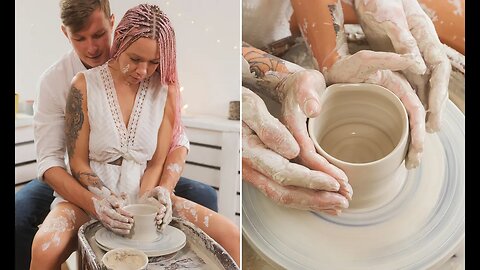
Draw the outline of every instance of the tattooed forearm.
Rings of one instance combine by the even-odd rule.
[[[79,90],[73,86],[72,86],[67,99],[65,119],[65,129],[67,152],[71,158],[74,154],[75,146],[78,135],[84,121],[84,115],[82,109],[82,105],[83,97]]]
[[[248,72],[242,69],[242,85],[256,92],[260,92],[279,102],[283,99],[284,93],[278,87],[282,81],[292,74],[304,68],[297,65],[281,59],[255,48],[244,42],[242,43],[242,56],[248,64],[249,68]]]
[[[72,169],[72,174],[77,181],[83,186],[93,193],[101,197],[103,197],[107,196],[111,194],[111,192],[104,184],[101,180],[95,173],[91,171],[81,172],[77,172],[73,170]]]
[[[255,48],[244,42],[243,41],[242,48],[242,53],[244,58],[246,59],[250,66],[250,71],[254,73],[257,78],[263,78],[267,72],[271,71],[288,74],[290,72],[287,68],[283,60],[260,50]]]
[[[78,172],[72,171],[72,174],[83,186],[88,187],[92,186],[93,187],[100,188],[103,186],[103,182],[100,179],[95,173],[91,172]]]

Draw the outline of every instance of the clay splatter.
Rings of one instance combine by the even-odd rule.
[[[167,166],[167,170],[171,172],[174,172],[178,174],[181,172],[181,167],[180,165],[176,163],[172,163]]]
[[[207,227],[209,227],[209,217],[213,216],[211,215],[213,214],[210,214],[204,217],[204,225]]]
[[[122,68],[122,73],[125,74],[129,71],[129,64],[128,64]]]
[[[71,209],[65,209],[62,211],[64,215],[59,216],[53,219],[53,220],[50,224],[41,226],[40,230],[42,234],[45,233],[53,233],[52,239],[42,245],[42,252],[48,249],[50,245],[55,244],[57,247],[60,243],[60,234],[66,231],[70,231],[74,229],[75,219],[76,221],[75,212]]]
[[[461,5],[461,1],[459,0],[448,0],[448,4],[449,3],[455,7],[455,10],[453,10],[453,13],[458,16],[463,16],[463,11]]]
[[[175,205],[174,209],[176,213],[175,214],[180,217],[184,218],[182,219],[187,219],[185,215],[183,210],[185,209],[187,212],[191,212],[190,213],[195,220],[196,223],[198,220],[197,212],[194,206],[196,205],[193,202],[186,200],[182,202]]]

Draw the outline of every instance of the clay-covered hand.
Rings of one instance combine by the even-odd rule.
[[[441,126],[442,113],[448,98],[448,87],[451,70],[451,64],[444,50],[444,46],[440,41],[435,29],[434,24],[416,0],[359,0],[355,2],[356,12],[368,42],[372,49],[376,50],[396,52],[400,54],[408,54],[412,55],[415,63],[403,72],[410,83],[416,91],[427,112],[426,130],[431,133],[439,130]]]
[[[150,204],[155,206],[159,209],[156,218],[157,226],[157,230],[160,231],[164,230],[167,225],[171,222],[172,218],[172,203],[169,191],[165,188],[161,186],[158,186],[153,189],[145,193],[139,201]]]
[[[242,177],[274,201],[282,205],[299,209],[321,211],[333,214],[337,214],[343,209],[348,207],[348,201],[352,195],[352,187],[348,184],[346,175],[339,169],[332,165],[321,156],[317,154],[306,129],[306,118],[318,115],[319,109],[318,90],[314,87],[325,88],[323,76],[315,71],[301,71],[290,75],[280,85],[282,93],[282,122],[271,115],[268,111],[262,99],[253,92],[244,87],[242,91]],[[289,162],[296,157],[299,163]]]
[[[133,217],[126,211],[122,209],[127,203],[127,197],[125,193],[123,193],[118,196],[113,193],[103,198],[99,199],[95,197],[92,198],[97,217],[100,222],[108,229],[118,234],[123,235],[128,235],[133,224]]]

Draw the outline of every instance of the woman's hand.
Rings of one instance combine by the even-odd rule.
[[[356,13],[369,44],[372,49],[379,51],[392,51],[401,54],[409,54],[413,57],[415,64],[402,72],[417,93],[427,112],[426,117],[426,130],[431,133],[440,130],[441,125],[442,113],[448,98],[448,88],[451,69],[451,64],[444,50],[444,46],[440,41],[432,21],[424,11],[416,0],[357,0],[355,4]]]
[[[158,208],[158,212],[156,217],[157,231],[163,231],[167,225],[171,222],[172,218],[172,202],[170,196],[170,192],[165,188],[161,186],[158,186],[153,189],[147,192],[141,197],[140,201],[146,203],[156,206]]]

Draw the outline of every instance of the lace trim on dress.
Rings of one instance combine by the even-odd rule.
[[[113,79],[109,70],[108,69],[108,62],[104,64],[100,70],[100,75],[106,91],[108,105],[109,105],[115,125],[120,136],[120,145],[121,149],[125,149],[129,146],[133,146],[138,124],[139,118],[144,105],[144,101],[146,96],[147,90],[149,83],[149,78],[141,82],[135,98],[135,102],[127,126],[123,123],[122,116],[115,89]]]
[[[111,77],[110,73],[108,69],[108,62],[101,67],[100,71],[100,75],[106,92],[108,105],[109,105],[115,125],[120,136],[120,145],[121,149],[125,149],[127,140],[126,141],[127,136],[121,116],[118,104],[117,103],[115,91],[113,81]]]
[[[143,108],[146,95],[150,79],[148,78],[142,82],[139,91],[137,92],[136,101],[129,120],[128,129],[128,139],[127,137],[128,146],[133,146],[139,120]]]

